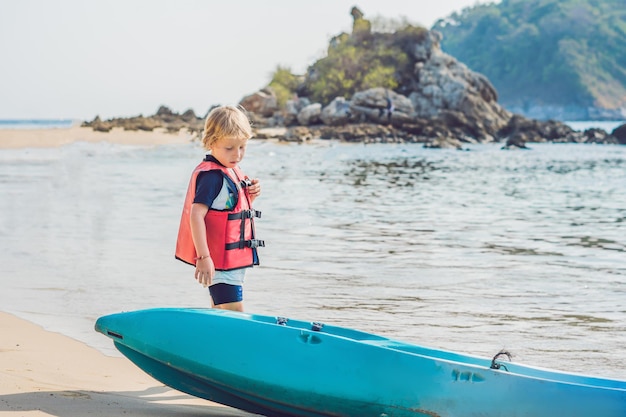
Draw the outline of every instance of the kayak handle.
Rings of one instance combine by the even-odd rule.
[[[508,372],[508,368],[503,364],[496,362],[497,359],[502,356],[506,356],[510,362],[512,358],[512,357],[511,353],[507,351],[503,350],[502,350],[496,354],[492,359],[490,368],[493,369],[498,370],[502,368]]]
[[[311,323],[311,327],[312,326],[311,330],[316,331],[321,331],[324,326],[324,324],[319,322],[315,322]]]

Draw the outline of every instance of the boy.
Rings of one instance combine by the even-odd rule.
[[[204,148],[210,152],[192,173],[183,209],[176,249],[176,258],[196,267],[195,277],[198,282],[209,289],[212,300],[212,307],[243,312],[243,284],[246,268],[258,265],[257,247],[264,246],[264,242],[255,238],[254,217],[260,217],[260,213],[252,208],[252,203],[260,194],[259,180],[246,178],[237,165],[244,157],[248,139],[252,136],[251,124],[242,109],[234,106],[222,106],[212,110],[207,117],[202,141]]]

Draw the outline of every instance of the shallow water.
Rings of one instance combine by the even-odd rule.
[[[417,145],[364,145],[322,141],[301,145],[252,140],[242,168],[262,180],[263,192],[256,205],[264,213],[256,228],[268,246],[261,251],[262,267],[249,271],[245,289],[246,311],[342,325],[424,345],[490,357],[503,348],[513,353],[515,361],[531,365],[626,379],[626,147],[567,144],[537,144],[529,151],[501,151],[497,145],[473,145],[466,151],[430,150]],[[56,149],[0,150],[0,252],[1,308],[114,354],[111,341],[93,331],[94,320],[102,314],[158,306],[209,306],[208,294],[193,279],[193,269],[173,259],[173,250],[184,194],[191,171],[203,155],[196,145],[143,147],[77,143]]]

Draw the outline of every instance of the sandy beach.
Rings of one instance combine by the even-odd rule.
[[[167,133],[161,128],[151,132],[145,131],[126,131],[121,128],[115,128],[108,132],[99,132],[87,127],[74,126],[69,128],[29,129],[0,129],[0,149],[36,147],[51,147],[60,146],[79,141],[90,142],[108,142],[117,144],[140,145],[159,145],[183,143],[189,143],[192,139],[192,135],[182,130],[177,134]]]
[[[64,335],[47,331],[35,324],[0,311],[0,415],[5,416],[61,416],[68,417],[125,415],[130,416],[246,416],[250,414],[181,393],[167,387],[150,377],[125,358],[106,356],[97,350]],[[56,147],[79,141],[92,142],[104,142],[132,145],[156,145],[186,143],[191,140],[191,136],[183,132],[179,134],[168,134],[162,131],[148,132],[131,132],[115,129],[108,133],[96,132],[89,128],[73,127],[46,129],[12,129],[0,130],[0,149],[39,147]]]
[[[47,331],[36,325],[6,313],[0,313],[0,412],[1,416],[61,416],[68,417],[125,415],[130,416],[250,416],[250,414],[181,393],[164,386],[146,374],[125,358],[107,356],[79,342],[65,336]]]

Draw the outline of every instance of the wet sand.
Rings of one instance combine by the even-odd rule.
[[[80,417],[86,416],[107,417],[116,415],[137,416],[248,416],[253,415],[235,409],[190,396],[171,389],[153,379],[125,358],[107,356],[92,348],[60,334],[49,332],[34,324],[9,314],[0,312],[0,404],[0,412],[3,417],[24,417],[47,416]]]

